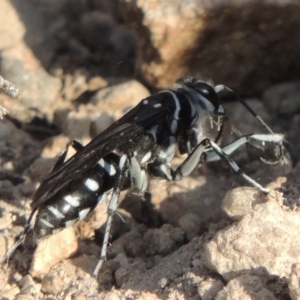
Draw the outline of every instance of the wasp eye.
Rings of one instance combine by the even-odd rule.
[[[213,104],[216,109],[218,109],[219,105],[219,98],[217,94],[212,86],[204,82],[198,82],[194,84],[194,89],[208,100]]]
[[[213,87],[207,84],[208,83],[201,82],[197,82],[196,84],[195,82],[194,88],[199,92],[207,95],[208,94],[212,94],[214,91]]]

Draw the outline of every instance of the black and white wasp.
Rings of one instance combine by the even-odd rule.
[[[189,77],[185,77],[178,80],[173,89],[164,90],[155,95],[143,99],[140,103],[85,146],[75,141],[70,142],[59,158],[50,174],[41,184],[33,197],[32,211],[26,223],[24,230],[16,243],[6,254],[2,261],[7,260],[18,246],[23,242],[29,230],[32,219],[36,214],[33,232],[38,240],[74,223],[78,220],[83,218],[107,197],[110,197],[108,207],[108,218],[101,253],[100,259],[94,272],[97,276],[103,262],[105,261],[112,219],[118,207],[120,191],[130,188],[142,198],[147,190],[149,180],[153,177],[170,181],[176,181],[190,174],[200,162],[205,161],[209,162],[223,159],[233,171],[264,194],[270,192],[245,174],[229,156],[242,145],[249,143],[259,148],[263,148],[267,143],[279,149],[276,163],[282,159],[284,154],[282,134],[275,134],[263,121],[242,99],[238,98],[248,110],[270,133],[264,134],[250,134],[242,136],[225,146],[217,144],[221,138],[224,123],[227,117],[224,109],[220,102],[220,92],[226,90],[235,95],[232,91],[222,85],[213,86],[209,83]],[[174,170],[170,164],[177,150],[182,154],[187,154],[186,159]],[[71,144],[77,152],[69,159],[65,161],[66,155]],[[266,163],[273,163],[265,158],[261,159]]]

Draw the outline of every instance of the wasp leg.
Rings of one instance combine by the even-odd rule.
[[[245,174],[229,156],[232,153],[241,146],[247,143],[261,142],[262,146],[254,145],[256,147],[262,148],[265,143],[269,142],[270,143],[281,144],[283,140],[283,136],[279,134],[253,134],[243,136],[223,148],[220,147],[214,142],[208,139],[204,139],[201,143],[199,143],[178,168],[174,171],[168,163],[156,160],[148,166],[149,173],[153,176],[165,179],[171,181],[177,181],[190,174],[201,161],[214,161],[222,159],[226,161],[229,166],[235,173],[239,175],[250,184],[259,190],[267,194],[269,191]]]
[[[52,172],[54,171],[64,163],[65,159],[69,149],[69,147],[72,143],[72,141],[69,141],[66,145],[65,149],[62,152],[59,156],[52,170]]]
[[[264,149],[263,148],[266,142],[267,143],[273,143],[277,145],[281,145],[283,141],[283,136],[279,134],[249,134],[241,137],[224,147],[222,147],[222,151],[228,155],[232,154],[233,152],[243,145],[249,143],[253,145],[255,147]],[[213,150],[210,151],[205,154],[205,160],[209,162],[219,160],[222,158]],[[278,159],[275,163],[281,160],[283,153],[281,152]],[[261,146],[253,143],[261,142]]]
[[[162,160],[156,160],[152,163],[148,164],[148,170],[149,174],[153,177],[160,178],[170,181],[177,181],[190,174],[194,170],[201,160],[201,158],[206,151],[212,150],[208,139],[205,139],[199,143],[183,162],[178,168],[174,171],[169,163]]]
[[[119,196],[122,189],[125,176],[125,164],[127,160],[127,154],[126,156],[125,154],[121,156],[119,163],[119,174],[117,178],[116,179],[111,198],[109,203],[108,210],[108,215],[106,227],[103,242],[100,258],[100,259],[93,273],[94,276],[98,276],[99,272],[104,261],[106,261],[106,256],[107,250],[110,231],[113,217],[114,213],[115,214],[118,207],[119,201]]]
[[[65,149],[62,152],[59,156],[52,170],[52,172],[54,171],[64,163],[66,157],[70,146],[72,146],[76,152],[80,150],[85,147],[82,144],[75,140],[70,140],[66,145]]]
[[[269,190],[263,187],[258,183],[250,177],[244,173],[234,161],[230,158],[228,154],[221,149],[217,144],[212,141],[210,141],[210,144],[213,149],[219,157],[225,161],[234,173],[235,173],[241,177],[251,185],[255,187],[260,191],[266,194],[270,193],[269,192]]]
[[[83,149],[84,147],[81,143],[75,140],[70,140],[69,144],[71,145],[76,152]]]
[[[137,160],[135,156],[132,156],[128,158],[128,163],[129,171],[131,182],[131,187],[133,191],[134,194],[142,195],[143,196],[148,186],[148,179],[146,173],[144,169],[141,169],[140,165]]]
[[[229,156],[231,154],[237,149],[241,146],[247,143],[261,142],[263,146],[253,145],[256,147],[262,148],[266,142],[282,145],[281,144],[283,140],[283,136],[279,134],[254,134],[250,135],[246,135],[239,138],[233,142],[223,148],[219,147],[216,143],[208,139],[203,140],[192,152],[180,166],[174,171],[173,176],[174,180],[179,180],[183,177],[189,175],[193,169],[194,169],[201,159],[207,161],[213,161],[223,159],[228,164],[232,171],[246,180],[248,183],[264,193],[268,193],[269,191],[261,186],[261,185],[244,173],[238,166]]]
[[[36,208],[32,210],[25,224],[24,229],[19,236],[17,240],[13,245],[5,254],[0,260],[0,263],[2,263],[6,261],[8,261],[11,256],[15,251],[25,240],[26,236],[30,229],[30,224],[33,217],[37,209],[38,208]]]
[[[13,245],[5,254],[0,260],[0,263],[3,263],[4,261],[8,261],[11,256],[16,250],[25,240],[26,236],[28,233],[30,229],[30,224],[32,220],[34,215],[38,208],[38,206],[34,206],[24,226],[24,229],[19,236],[17,240]],[[54,171],[63,164],[67,155],[70,146],[71,146],[77,151],[84,147],[78,142],[73,140],[74,141],[70,141],[67,143],[65,148],[59,156],[52,170],[52,172]]]

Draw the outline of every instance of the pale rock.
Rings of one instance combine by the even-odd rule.
[[[49,272],[50,268],[62,260],[68,258],[78,251],[78,242],[75,235],[73,227],[69,227],[56,234],[50,236],[40,241],[36,250],[33,256],[31,267],[29,272],[33,278],[34,277],[46,274]]]
[[[63,78],[63,86],[60,94],[62,98],[66,100],[71,102],[76,100],[89,89],[89,85],[87,81],[87,77],[88,75],[86,71],[81,69],[80,69],[72,74],[65,74]],[[64,104],[66,103],[61,103],[58,105],[62,105],[62,109]]]
[[[296,263],[292,265],[291,270],[291,274],[289,275],[288,282],[288,286],[290,291],[289,293],[292,300],[299,300],[300,298],[300,263]]]
[[[85,295],[82,293],[75,293],[75,295],[73,294],[71,298],[73,300],[86,300],[87,299]],[[65,300],[67,300],[66,298]]]
[[[108,113],[104,112],[99,115],[92,121],[91,128],[91,136],[94,137],[101,133],[111,125],[114,121],[113,119]]]
[[[121,12],[126,23],[135,33],[137,37],[138,59],[137,65],[139,73],[148,84],[160,88],[166,88],[173,84],[176,78],[185,74],[195,74],[205,79],[212,79],[217,83],[224,83],[234,90],[238,89],[245,95],[256,95],[275,82],[291,79],[298,78],[299,67],[295,61],[299,60],[299,52],[300,44],[299,33],[300,21],[298,17],[300,9],[298,0],[269,0],[255,1],[225,0],[207,1],[199,0],[187,1],[177,0],[173,1],[165,0],[120,0]],[[274,48],[274,40],[279,42]]]
[[[270,291],[264,286],[259,277],[246,275],[244,275],[231,280],[216,296],[215,300],[240,300],[238,299],[249,300],[255,299],[264,300],[275,300],[277,299],[271,291]]]
[[[179,220],[179,223],[180,227],[185,233],[189,241],[193,239],[195,237],[199,235],[201,230],[203,229],[201,225],[202,221],[198,214],[192,213],[186,213],[188,214],[184,214]]]
[[[53,294],[55,295],[59,293],[62,289],[64,285],[62,279],[57,276],[47,274],[43,277],[41,289],[43,293],[48,294]]]
[[[24,36],[26,30],[14,6],[10,1],[4,0],[0,0],[0,8],[1,6],[0,13],[1,26],[0,35],[0,49],[1,51],[7,48],[11,47],[20,41],[21,41]]]
[[[225,196],[222,203],[222,209],[228,216],[234,220],[239,220],[243,218],[247,214],[253,210],[253,206],[260,203],[264,202],[264,197],[261,192],[254,188],[250,187],[240,187],[228,191]]]
[[[100,90],[91,98],[91,102],[95,105],[100,113],[106,112],[116,120],[123,116],[129,110],[134,107],[143,99],[150,95],[149,91],[140,83],[134,80],[129,80],[129,81],[104,88]]]
[[[63,128],[64,133],[71,139],[73,139],[86,143],[90,140],[90,136],[91,120],[90,115],[88,110],[84,105],[80,105],[77,111],[73,111],[69,112],[65,121],[65,124]]]
[[[284,211],[275,199],[280,195],[274,191],[269,196],[267,202],[254,206],[252,212],[249,213],[239,222],[218,232],[211,241],[206,244],[204,251],[204,258],[208,267],[217,272],[227,280],[229,280],[237,276],[247,274],[261,276],[265,276],[269,274],[276,275],[280,277],[289,277],[291,266],[295,263],[300,260],[300,253],[298,250],[300,246],[299,225],[300,227],[300,213],[293,211]]]
[[[107,292],[105,295],[104,300],[119,300],[121,299],[120,295],[119,297],[115,291],[110,291],[112,292]]]
[[[162,1],[147,1],[141,0],[137,1],[129,0],[121,0],[121,11],[127,23],[136,32],[139,50],[138,57],[138,65],[145,80],[160,88],[168,87],[179,76],[187,72],[187,64],[191,57],[192,53],[191,49],[196,45],[199,33],[204,25],[204,15],[205,11],[201,0],[191,1],[186,1],[178,0],[170,2]]]
[[[46,144],[42,151],[41,156],[43,158],[52,159],[59,156],[59,153],[60,155],[62,151],[70,140],[69,138],[63,135],[58,135],[60,136],[56,136],[51,139],[51,143]],[[71,154],[72,156],[75,152],[75,149],[73,153],[71,149],[70,147],[67,158],[69,158],[70,157],[69,152],[72,152]]]
[[[135,299],[138,300],[160,300],[161,298],[159,297],[154,293],[142,291],[140,294],[138,294],[135,292],[137,294]],[[129,290],[126,294],[126,296],[129,295],[129,291],[130,292]]]
[[[36,109],[42,112],[46,113],[54,103],[57,98],[62,85],[60,79],[53,76],[46,72],[40,62],[35,56],[32,50],[23,42],[20,42],[17,46],[1,52],[1,72],[6,79],[13,82],[20,90],[20,97],[18,101],[21,105],[14,105],[14,102],[6,102],[5,107],[9,110],[11,115],[25,122],[29,122],[33,115],[30,109]]]
[[[1,299],[10,300],[15,300],[18,294],[19,296],[20,292],[20,288],[17,286],[15,285],[11,286],[7,285],[3,288],[3,290],[1,286],[1,291],[0,293]],[[30,298],[29,300],[31,300]]]
[[[198,293],[202,300],[212,300],[216,298],[216,296],[220,290],[224,287],[224,285],[221,280],[217,279],[209,278],[205,280],[200,282],[198,285],[197,289]]]
[[[36,285],[32,277],[28,274],[24,276],[18,283],[21,287],[21,293],[24,294],[31,294],[33,295],[38,293],[40,289],[39,285]]]
[[[40,182],[48,176],[53,168],[54,164],[55,164],[56,158],[37,158],[30,166],[26,171],[25,174],[29,177],[30,177],[32,181],[36,182]]]

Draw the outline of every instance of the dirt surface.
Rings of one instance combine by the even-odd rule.
[[[117,299],[218,299],[300,299],[300,241],[298,231],[300,227],[299,196],[299,144],[300,123],[299,80],[273,85],[246,102],[270,125],[274,132],[285,135],[287,149],[281,162],[273,165],[265,164],[259,159],[260,155],[250,147],[243,147],[232,156],[245,173],[272,191],[267,196],[250,187],[240,178],[233,175],[224,162],[204,163],[188,177],[174,183],[152,181],[149,188],[150,195],[147,210],[139,198],[122,191],[120,208],[113,221],[108,257],[97,278],[91,276],[99,258],[105,228],[107,203],[98,207],[84,220],[44,240],[35,248],[32,233],[15,252],[9,261],[0,265],[0,300],[17,299],[71,299],[75,300],[94,299],[112,300]],[[4,79],[13,82],[20,90],[19,98],[13,99],[3,90],[0,94],[0,104],[10,112],[0,122],[0,258],[11,247],[23,229],[26,219],[30,213],[32,197],[37,187],[50,171],[69,139],[76,139],[85,144],[151,93],[152,85],[144,86],[136,76],[141,56],[137,49],[147,48],[128,27],[116,1],[95,0],[91,1],[12,1],[0,0],[2,22],[0,26],[0,83]],[[223,100],[231,123],[242,133],[264,133],[263,129],[254,117],[238,102]],[[222,143],[235,137],[227,125]],[[179,165],[183,158],[176,155],[172,165]],[[249,84],[246,94],[251,94]]]

